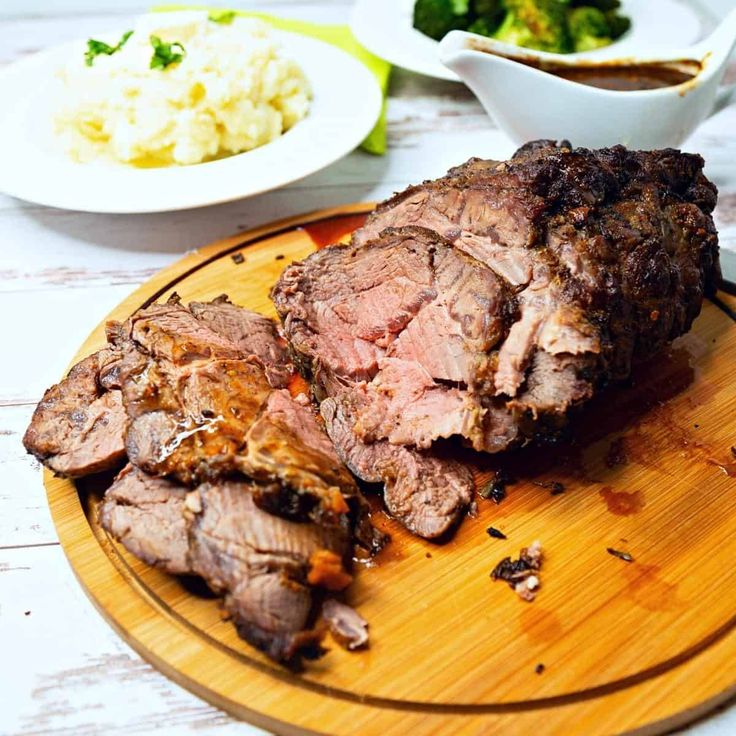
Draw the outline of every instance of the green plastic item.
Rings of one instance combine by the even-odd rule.
[[[374,128],[361,145],[362,150],[375,155],[384,155],[387,148],[386,114],[387,102],[386,98],[391,68],[389,63],[375,56],[359,44],[348,27],[344,25],[326,25],[279,17],[264,13],[247,11],[233,10],[235,16],[256,18],[268,23],[278,30],[306,35],[331,44],[345,51],[360,60],[375,76],[383,93],[383,106],[381,114]],[[152,12],[167,12],[187,10],[199,10],[222,13],[224,9],[192,5],[162,5],[153,7]]]

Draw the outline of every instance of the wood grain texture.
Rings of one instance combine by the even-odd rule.
[[[353,655],[337,648],[299,677],[283,671],[242,643],[211,600],[194,597],[178,580],[146,567],[119,548],[96,526],[95,493],[78,495],[72,484],[45,474],[50,504],[64,549],[92,600],[128,642],[164,673],[221,708],[280,733],[476,733],[513,725],[514,729],[599,734],[642,728],[655,732],[691,719],[733,694],[734,674],[726,665],[736,654],[736,622],[730,598],[722,593],[734,582],[723,563],[736,548],[736,467],[733,424],[724,420],[736,407],[736,391],[726,367],[736,359],[734,320],[708,302],[692,333],[677,341],[667,355],[637,371],[633,388],[609,391],[576,424],[577,445],[548,452],[526,451],[507,461],[518,478],[501,506],[482,501],[476,518],[468,519],[450,542],[437,546],[411,536],[385,516],[377,521],[394,539],[375,567],[359,571],[351,600],[371,623],[372,647]],[[314,243],[296,221],[210,245],[162,272],[111,312],[118,320],[152,299],[165,299],[174,289],[184,300],[212,298],[225,291],[239,304],[271,314],[268,290],[284,265],[313,251]],[[533,605],[522,603],[503,583],[492,583],[487,575],[497,561],[539,537],[546,550],[542,592]],[[80,349],[78,358],[103,344],[102,324]],[[606,547],[623,548],[635,558],[630,564],[607,554]],[[470,458],[481,482],[494,463]],[[491,540],[484,531],[490,523],[504,531],[507,541]],[[566,492],[554,497],[541,483],[563,482]],[[237,252],[245,258],[239,265],[230,257]]]

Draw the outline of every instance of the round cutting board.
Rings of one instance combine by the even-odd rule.
[[[607,734],[638,729],[659,733],[692,720],[736,693],[736,566],[736,435],[734,431],[736,343],[734,300],[722,295],[706,304],[692,331],[648,364],[638,366],[629,384],[603,393],[573,421],[572,440],[544,449],[525,449],[502,458],[467,456],[481,488],[496,468],[503,468],[513,479],[501,504],[478,498],[478,508],[452,538],[438,545],[413,537],[375,508],[374,521],[393,537],[374,565],[358,569],[349,600],[370,623],[371,646],[352,654],[329,642],[330,652],[299,675],[278,667],[239,639],[215,600],[194,583],[165,575],[133,558],[98,526],[96,508],[104,488],[44,476],[50,505],[62,544],[79,579],[97,607],[127,642],[162,672],[201,697],[239,717],[278,733],[372,734],[557,733]],[[123,319],[138,308],[176,292],[186,301],[211,299],[226,292],[235,303],[274,316],[268,292],[285,265],[342,238],[359,225],[370,208],[365,203],[285,221],[208,246],[159,273],[112,312],[110,318]],[[528,604],[488,575],[497,563],[538,538],[546,554],[538,600]],[[77,360],[104,344],[104,322],[80,348]],[[494,539],[485,531],[491,525],[507,537]],[[611,551],[627,553],[629,562]]]

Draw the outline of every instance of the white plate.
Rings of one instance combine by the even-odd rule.
[[[412,28],[414,0],[357,0],[352,14],[351,29],[356,38],[371,52],[395,65],[427,76],[459,82],[458,77],[439,62],[437,42]],[[659,48],[680,48],[690,45],[701,38],[701,20],[695,9],[675,0],[622,0],[622,12],[632,19],[632,29],[619,40],[605,49],[577,54],[578,58],[601,58],[632,55],[644,50],[649,51]]]
[[[352,151],[370,133],[382,109],[382,94],[374,76],[360,61],[333,46],[304,36],[273,31],[287,53],[298,61],[312,84],[314,97],[308,116],[275,141],[248,152],[217,161],[193,165],[150,169],[107,163],[77,164],[66,157],[52,133],[52,102],[60,85],[55,72],[80,48],[79,43],[66,44],[18,62],[0,73],[0,99],[8,101],[0,113],[0,192],[33,202],[66,209],[110,213],[137,213],[179,210],[239,199],[278,188],[320,170]]]

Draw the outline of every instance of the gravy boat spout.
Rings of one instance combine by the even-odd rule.
[[[450,32],[440,43],[440,57],[444,64],[457,73],[473,92],[500,128],[517,144],[540,138],[568,139],[576,146],[595,148],[623,144],[631,148],[646,149],[677,147],[707,118],[733,101],[735,87],[719,89],[730,53],[736,44],[736,13],[735,9],[710,36],[692,47],[659,54],[597,61],[589,56],[551,54],[512,46],[474,34],[458,31]],[[595,86],[590,76],[594,73],[611,76],[629,74],[628,89],[614,89]],[[637,89],[637,71],[668,73],[671,80]]]

